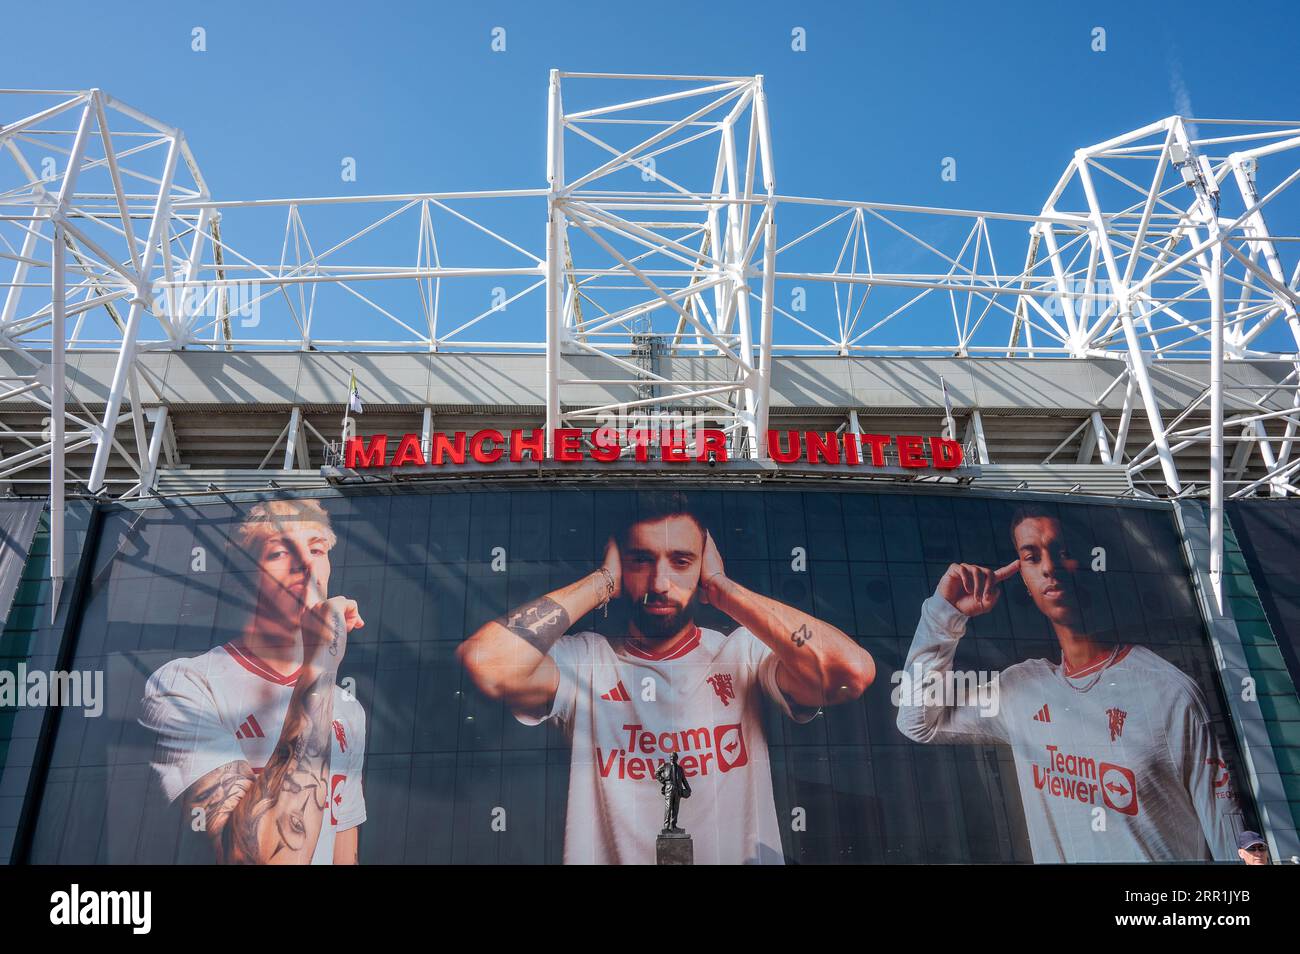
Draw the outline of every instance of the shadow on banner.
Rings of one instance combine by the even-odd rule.
[[[0,500],[0,630],[6,623],[41,515],[46,505],[45,500]]]

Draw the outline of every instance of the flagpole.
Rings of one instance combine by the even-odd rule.
[[[341,440],[340,444],[341,450],[346,447],[346,443],[348,439],[349,425],[352,421],[350,414],[352,402],[352,397],[356,390],[355,367],[350,372],[350,382],[347,396],[344,403],[344,408],[342,421]]]
[[[941,375],[940,380],[944,404],[945,427],[944,428],[945,432],[944,437],[949,440],[956,440],[956,429],[951,400],[944,378]]]

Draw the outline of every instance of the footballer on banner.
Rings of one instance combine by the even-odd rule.
[[[564,851],[565,863],[652,863],[664,807],[654,772],[675,753],[694,793],[682,810],[681,825],[693,836],[696,863],[784,863],[761,713],[764,697],[797,722],[810,720],[822,706],[857,699],[874,680],[872,656],[836,628],[794,608],[755,593],[728,578],[716,545],[681,493],[651,494],[649,505],[607,545],[603,564],[596,571],[487,623],[460,646],[459,656],[477,686],[490,698],[503,700],[525,725],[555,720],[571,741],[571,760]],[[591,631],[567,634],[574,621],[616,599],[627,600],[631,616],[626,636],[611,638]],[[696,606],[707,601],[740,625],[728,635],[696,625]]]
[[[358,701],[335,684],[351,631],[364,625],[356,602],[342,596],[328,597],[330,550],[337,540],[327,513],[317,500],[268,501],[252,506],[235,539],[257,564],[254,611],[238,637],[197,657],[173,660],[159,668],[147,682],[140,722],[156,738],[152,767],[169,802],[182,798],[190,828],[205,834],[218,863],[355,864],[358,858],[358,827],[367,819],[361,781],[365,746],[365,713]]]
[[[1034,862],[1107,862],[1233,860],[1241,820],[1233,788],[1200,688],[1178,668],[1143,646],[1122,643],[1085,627],[1079,599],[1080,564],[1058,518],[1044,508],[1024,507],[1014,513],[1010,528],[1018,558],[998,569],[962,563],[950,566],[925,604],[907,659],[896,724],[906,736],[921,743],[1003,743],[1012,747]],[[969,619],[990,612],[1000,600],[1002,583],[1019,574],[1038,610],[1048,619],[1060,646],[1060,660],[1028,659],[998,674],[998,705],[974,707],[926,694],[927,687],[947,676]]]

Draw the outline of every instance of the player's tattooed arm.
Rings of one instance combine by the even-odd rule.
[[[540,653],[545,654],[570,626],[571,621],[565,608],[547,594],[522,606],[498,620],[498,624],[536,649]]]
[[[497,619],[487,622],[460,645],[456,654],[478,689],[490,698],[504,700],[513,711],[543,714],[548,711],[559,685],[558,669],[547,653],[576,621],[619,595],[621,588],[621,571],[617,547],[611,540],[607,545],[602,565],[590,574],[514,609]]]
[[[296,686],[276,748],[262,771],[255,774],[247,761],[232,762],[205,775],[191,787],[189,798],[190,818],[200,818],[212,844],[218,864],[281,864],[310,863],[328,807],[331,726],[333,719],[333,689],[336,673],[333,669],[305,674]]]
[[[801,706],[816,708],[858,699],[875,678],[875,664],[871,655],[837,627],[795,608],[750,590],[727,578],[717,547],[709,534],[706,539],[701,572],[701,588],[707,600],[770,647],[778,658],[777,681],[783,693]]]
[[[340,596],[317,601],[301,618],[304,658],[274,751],[260,773],[255,773],[246,761],[231,762],[207,774],[191,787],[188,800],[191,818],[202,818],[219,864],[280,864],[311,863],[328,806],[333,708],[338,669],[345,655],[350,631],[364,627],[356,602]]]

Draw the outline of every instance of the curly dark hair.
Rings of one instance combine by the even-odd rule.
[[[1012,514],[1009,526],[1009,532],[1014,543],[1014,537],[1015,531],[1019,524],[1029,519],[1049,519],[1061,523],[1061,518],[1053,509],[1044,505],[1031,503],[1018,506]]]
[[[694,511],[686,494],[679,491],[654,491],[638,495],[636,516],[618,532],[617,541],[620,548],[625,547],[632,527],[641,523],[654,522],[676,516],[685,516],[690,518],[699,528],[703,536],[708,533],[703,521]]]

